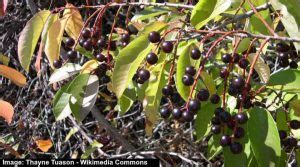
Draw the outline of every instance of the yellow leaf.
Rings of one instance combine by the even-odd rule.
[[[7,101],[0,100],[0,117],[3,117],[9,125],[11,123],[14,112],[14,108],[13,107],[10,103],[6,102]]]
[[[49,139],[45,140],[36,140],[36,143],[39,149],[44,152],[48,152],[48,151],[53,145],[51,140]]]
[[[91,60],[87,62],[82,66],[81,73],[83,74],[87,73],[91,73],[93,71],[98,68],[99,64],[98,61],[94,60]]]
[[[16,70],[7,66],[3,65],[0,65],[0,75],[1,75],[9,79],[15,84],[21,87],[24,87],[26,84],[26,80],[25,76]]]
[[[67,18],[65,30],[69,36],[73,38],[73,39],[77,39],[79,37],[81,30],[83,26],[83,21],[79,11],[75,8],[76,7],[69,3],[65,6],[70,9],[65,9],[64,14],[63,12],[63,16],[66,20]]]
[[[45,52],[48,59],[50,63],[50,65],[54,70],[53,64],[54,60],[55,60],[59,59],[61,43],[65,26],[66,22],[66,19],[59,19],[52,24],[48,31],[47,36],[45,47]]]
[[[8,65],[10,60],[8,57],[3,55],[4,54],[0,54],[0,63],[1,61],[4,65]]]
[[[33,16],[27,23],[25,27],[22,31],[19,38],[18,45],[18,56],[22,67],[28,72],[29,70],[30,62],[31,60],[36,46],[42,31],[45,23],[47,19],[50,14],[50,10],[42,10]]]

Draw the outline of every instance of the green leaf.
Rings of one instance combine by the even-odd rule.
[[[118,98],[120,98],[126,88],[136,72],[139,66],[146,56],[151,50],[153,47],[152,45],[148,45],[150,44],[148,40],[148,33],[152,31],[158,31],[162,29],[167,26],[165,23],[161,22],[154,22],[154,23],[147,26],[143,32],[141,32],[140,36],[131,42],[123,49],[120,52],[115,63],[115,68],[112,75],[112,82],[114,91],[116,94]]]
[[[282,109],[281,109],[277,111],[276,114],[276,122],[278,130],[281,130],[288,131],[289,127],[288,129],[286,114],[285,111]]]
[[[84,153],[83,155],[82,153],[81,159],[88,159],[93,152],[99,148],[103,147],[103,144],[100,143],[96,141],[93,141],[89,147],[88,145],[88,147]]]
[[[176,87],[181,97],[186,101],[188,100],[189,95],[191,87],[189,86],[184,85],[182,81],[183,76],[185,73],[185,68],[188,66],[192,65],[193,61],[190,57],[191,50],[195,47],[195,42],[192,42],[185,45],[184,42],[179,46],[183,46],[182,47],[178,47],[183,51],[179,51],[182,53],[179,56],[176,69],[177,69],[176,76]]]
[[[51,75],[49,80],[49,84],[52,84],[69,78],[80,72],[81,68],[81,66],[77,64],[70,63],[66,63],[63,67],[60,68],[55,70]]]
[[[209,139],[208,144],[208,150],[207,154],[208,154],[207,156],[209,161],[210,160],[214,158],[214,157],[221,153],[222,149],[222,145],[221,147],[219,143],[220,137],[220,135],[214,135]]]
[[[298,10],[300,8],[300,4],[299,0],[270,0],[271,4],[275,10],[279,10],[280,12],[281,17],[281,21],[290,37],[295,37],[300,38],[300,33],[299,29],[300,21],[300,14]],[[300,50],[300,43],[296,42],[293,43],[298,51]]]
[[[70,100],[70,105],[72,112],[74,116],[78,121],[82,121],[87,115],[90,111],[96,101],[99,88],[99,83],[98,78],[96,75],[84,74],[80,74],[73,80],[67,90],[68,93],[72,94],[72,96]]]
[[[296,152],[296,161],[298,165],[300,162],[300,149],[297,149]]]
[[[273,119],[270,113],[262,108],[255,107],[249,112],[250,116],[250,117],[247,124],[248,132],[248,134],[253,152],[259,166],[277,166],[281,155],[281,151],[280,140],[276,124]]]
[[[6,56],[0,53],[0,62],[5,65],[8,66],[10,59]]]
[[[258,73],[260,79],[263,83],[267,83],[269,81],[270,77],[270,70],[269,66],[265,63],[263,58],[260,55],[256,62],[254,66],[255,71]],[[247,58],[250,63],[251,65],[252,63],[253,62],[255,57],[255,53],[250,53],[252,54],[249,54]]]
[[[136,13],[134,17],[130,20],[134,22],[135,21],[142,21],[147,19],[151,19],[157,16],[168,13],[170,10],[164,8],[154,7],[146,7],[145,9],[140,12]]]
[[[44,26],[49,15],[50,15],[50,11],[48,10],[42,10],[33,16],[27,23],[25,27],[22,31],[19,38],[18,45],[18,56],[22,67],[28,72],[29,70],[30,63],[35,49],[39,38],[42,32]]]
[[[288,165],[287,161],[288,157],[286,152],[282,150],[281,153],[280,162],[279,160],[279,165],[277,166],[281,167],[285,167],[288,166]]]
[[[214,80],[211,75],[209,75],[206,71],[202,71],[200,76],[207,89],[209,90],[210,95],[217,93],[216,92],[216,87],[214,81]]]
[[[191,15],[191,21],[192,25],[196,27],[196,29],[200,29],[202,27],[211,20],[215,18],[215,17],[229,9],[231,5],[231,0],[202,0],[198,2],[194,8]]]
[[[65,142],[66,142],[77,132],[78,132],[79,129],[76,127],[72,127],[74,128],[71,128],[66,137],[64,141]]]
[[[71,109],[69,103],[70,99],[72,95],[67,93],[65,93],[63,92],[57,99],[57,101],[53,108],[53,112],[56,120],[57,121],[64,119],[71,114]]]
[[[211,120],[214,115],[214,113],[215,109],[219,106],[215,105],[212,105],[208,103],[204,104],[203,102],[202,105],[202,106],[200,111],[198,111],[195,124],[196,134],[198,139],[201,139],[210,132],[210,130],[209,125]]]
[[[41,40],[43,44],[45,44],[47,39],[47,34],[49,29],[52,25],[53,23],[59,19],[59,14],[57,13],[55,14],[51,14],[49,15],[47,20],[43,28],[43,30],[41,36]]]
[[[280,71],[272,75],[271,76],[268,85],[273,87],[270,87],[277,90],[281,90],[287,92],[292,92],[290,93],[296,92],[300,92],[300,70],[296,70],[288,69],[289,70]]]
[[[121,97],[119,98],[118,103],[120,107],[121,112],[119,113],[122,115],[128,111],[136,99],[136,93],[134,89],[126,89]]]
[[[159,118],[158,115],[158,111],[160,104],[160,103],[162,96],[162,87],[166,85],[168,76],[166,71],[169,71],[170,65],[163,62],[163,63],[156,65],[152,71],[151,76],[148,87],[146,90],[145,94],[145,98],[143,102],[144,108],[145,108],[146,122],[146,133],[149,137],[152,133],[152,130],[155,124]]]

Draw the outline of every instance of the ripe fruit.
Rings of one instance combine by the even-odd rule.
[[[243,128],[241,127],[237,127],[234,132],[234,137],[238,139],[244,137],[245,132]]]
[[[194,82],[194,79],[191,75],[185,74],[182,79],[183,84],[187,86],[191,86]]]
[[[105,39],[102,38],[98,40],[97,43],[97,44],[99,48],[104,48],[106,46],[106,42]]]
[[[121,41],[127,43],[129,43],[130,39],[130,35],[128,34],[122,34],[121,37]]]
[[[286,141],[288,146],[292,147],[296,147],[297,145],[297,141],[298,143],[297,139],[293,138],[294,137],[289,137]]]
[[[196,69],[192,66],[187,66],[185,69],[185,74],[190,74],[188,75],[194,76],[196,73]]]
[[[162,91],[163,95],[168,96],[172,95],[174,90],[173,91],[173,87],[171,85],[167,85],[163,87]]]
[[[211,132],[214,134],[220,134],[221,130],[221,127],[218,125],[214,125],[213,127],[212,125]]]
[[[279,53],[278,56],[279,59],[282,60],[288,60],[288,58],[289,58],[287,53]]]
[[[82,37],[86,39],[91,37],[91,33],[90,29],[86,28],[82,31]]]
[[[222,58],[221,58],[224,63],[230,63],[232,61],[232,57],[231,54],[226,54],[222,55]]]
[[[107,54],[109,55],[106,55],[106,59],[107,63],[108,61],[111,62],[113,60],[113,56],[111,54]]]
[[[193,121],[194,117],[194,113],[190,111],[186,111],[182,113],[182,117],[185,122],[189,122]]]
[[[61,68],[62,64],[61,60],[54,60],[53,65],[53,66],[57,69]]]
[[[201,101],[207,101],[210,95],[208,90],[206,89],[203,89],[199,90],[199,91],[196,96],[197,96],[197,99]]]
[[[238,63],[240,61],[241,57],[239,54],[235,53],[234,52],[233,59],[234,63]]]
[[[280,139],[283,140],[286,138],[287,138],[287,132],[283,130],[279,130],[278,132],[279,132]]]
[[[79,41],[79,45],[83,47],[83,45],[85,41],[85,39],[80,39]]]
[[[221,146],[225,147],[226,146],[230,145],[231,141],[231,140],[230,136],[226,135],[223,135],[220,140],[219,142]]]
[[[221,123],[220,119],[218,118],[220,117],[216,117],[216,116],[212,118],[211,121],[212,125],[220,125]]]
[[[77,59],[77,52],[75,51],[71,50],[67,52],[67,56],[70,61],[73,62]]]
[[[229,73],[226,67],[224,68],[222,68],[220,72],[220,77],[224,79],[227,77],[228,77]]]
[[[249,63],[247,59],[243,58],[239,60],[238,64],[240,68],[245,69],[248,67]]]
[[[210,99],[211,103],[214,104],[218,104],[220,100],[220,96],[216,94],[213,94]]]
[[[137,34],[138,33],[138,29],[133,25],[132,24],[128,25],[128,30],[129,34]]]
[[[196,48],[192,50],[191,53],[191,58],[195,60],[197,60],[201,57],[201,53],[199,49]]]
[[[172,115],[175,119],[179,119],[181,117],[182,113],[182,111],[178,108],[174,108],[172,111]]]
[[[226,112],[225,111],[223,108],[219,107],[217,108],[216,108],[214,112],[215,116],[219,117],[222,112]]]
[[[117,47],[116,42],[117,41],[112,41],[108,44],[110,45],[110,49],[111,51],[115,51]]]
[[[162,118],[168,118],[170,116],[171,112],[171,111],[168,107],[164,107],[160,109],[160,114]]]
[[[291,67],[289,68],[297,69],[298,67],[298,65],[296,61],[291,61],[289,65]]]
[[[154,53],[152,52],[148,54],[146,58],[147,63],[151,65],[155,64],[156,62],[157,64],[158,59],[157,55]]]
[[[156,43],[160,41],[160,34],[156,31],[152,31],[151,33],[150,31],[148,38],[151,43]]]
[[[138,76],[142,81],[147,81],[150,77],[150,72],[149,71],[145,69],[141,69],[140,71],[139,69]]]
[[[105,73],[109,68],[107,64],[105,63],[101,63],[98,67],[99,69]]]
[[[164,41],[161,46],[162,51],[166,53],[171,53],[173,49],[173,43],[169,41]]]
[[[199,110],[201,106],[200,102],[196,99],[191,99],[188,103],[188,110],[192,111],[193,112],[198,111]]]
[[[247,122],[248,118],[247,114],[245,113],[238,113],[237,115],[236,113],[235,119],[239,124],[243,124]]]
[[[93,49],[93,48],[92,44],[90,40],[86,40],[83,44],[83,47],[87,50],[89,51]]]
[[[289,122],[290,128],[295,130],[300,129],[300,121],[296,120],[292,120]]]
[[[277,43],[275,49],[277,50],[275,51],[281,52],[285,52],[289,51],[290,48],[287,44],[283,43]]]
[[[228,123],[226,122],[230,121],[231,117],[230,113],[226,111],[222,112],[219,114],[220,120],[224,123]]]
[[[280,60],[279,62],[279,66],[284,68],[289,66],[289,60],[287,59],[283,59],[285,60]]]
[[[241,89],[244,85],[245,87],[245,82],[243,78],[241,77],[237,77],[233,79],[231,83],[233,87],[233,88],[237,89]]]
[[[67,38],[65,43],[66,47],[70,48],[75,44],[75,40],[72,38]]]
[[[101,62],[105,62],[106,61],[106,57],[102,54],[100,53],[95,56],[98,61]]]
[[[242,152],[243,148],[243,146],[238,142],[232,142],[234,143],[230,144],[230,149],[233,154],[240,154]]]

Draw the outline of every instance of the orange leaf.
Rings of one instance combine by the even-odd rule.
[[[9,125],[11,123],[14,112],[14,108],[13,107],[10,103],[6,102],[7,101],[0,100],[0,117],[3,117]]]
[[[8,0],[0,0],[0,16],[4,16],[5,15],[8,2]]]
[[[26,84],[26,80],[25,76],[16,70],[7,66],[3,65],[0,65],[0,75],[1,75],[9,79],[15,84],[21,87],[24,87]]]
[[[44,152],[48,152],[48,151],[53,145],[51,140],[49,139],[45,140],[36,140],[36,143],[39,149]]]

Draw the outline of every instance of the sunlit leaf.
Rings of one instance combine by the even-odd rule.
[[[286,70],[283,70],[271,75],[268,85],[272,88],[278,90],[280,90],[293,93],[294,92],[300,92],[300,70],[297,70],[290,69]]]
[[[49,84],[52,84],[69,78],[80,72],[81,68],[81,66],[77,64],[70,63],[66,63],[63,67],[60,68],[55,70],[50,77],[49,82]]]
[[[50,11],[48,10],[42,10],[33,16],[27,23],[25,27],[22,31],[19,38],[18,45],[18,56],[22,67],[28,72],[29,70],[30,63],[35,49],[39,38],[42,32],[44,26],[49,15],[50,15]]]
[[[23,87],[27,84],[25,76],[16,70],[10,67],[4,65],[0,65],[0,75],[5,77],[9,79],[15,84],[21,87]]]
[[[69,3],[67,3],[66,8],[64,11],[63,16],[63,18],[67,20],[66,23],[65,29],[67,33],[71,38],[76,39],[79,37],[81,30],[83,26],[83,21],[80,13],[76,7]]]
[[[87,62],[82,66],[81,72],[82,74],[89,73],[90,73],[98,68],[99,64],[99,62],[95,60],[91,60]]]
[[[267,83],[269,81],[270,77],[270,69],[268,65],[264,62],[263,58],[259,57],[256,62],[254,68],[255,70],[258,74],[260,78],[263,83]],[[249,54],[247,58],[250,63],[250,64],[254,61],[255,53],[250,53],[252,54]]]
[[[5,101],[1,100],[0,101],[0,117],[3,117],[9,125],[11,122],[13,117],[14,111],[14,110],[13,106],[9,103]]]

